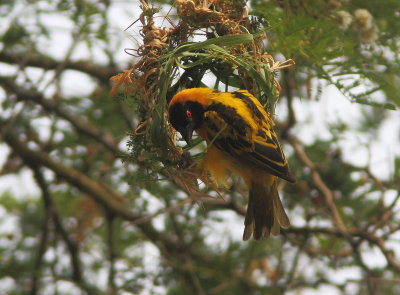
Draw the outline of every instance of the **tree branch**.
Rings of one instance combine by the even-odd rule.
[[[283,86],[285,91],[287,102],[288,115],[288,119],[286,123],[281,130],[281,131],[280,135],[282,139],[287,138],[288,133],[289,129],[295,125],[296,121],[295,113],[293,107],[293,95],[294,83],[291,70],[289,68],[285,68],[282,72],[283,72],[283,78],[284,84]]]
[[[114,231],[113,229],[115,217],[111,214],[109,212],[107,215],[107,243],[109,256],[110,266],[108,278],[108,293],[111,294],[116,294],[117,292],[116,286],[115,283],[115,273],[116,275],[115,267],[116,251],[114,243]]]
[[[36,256],[34,264],[30,294],[35,295],[38,293],[39,287],[39,281],[43,259],[45,253],[47,248],[49,225],[51,218],[51,204],[48,202],[49,198],[49,193],[43,177],[38,168],[39,167],[32,167],[34,174],[35,179],[40,188],[42,192],[44,211],[45,217],[44,215],[43,224],[42,235],[40,239],[39,245]]]
[[[345,226],[334,201],[334,197],[332,192],[326,185],[321,178],[321,177],[314,164],[308,157],[299,144],[296,140],[292,140],[292,143],[295,150],[300,159],[312,172],[313,181],[316,186],[322,193],[329,208],[332,213],[333,219],[336,225],[343,234],[343,235],[347,236],[347,230]]]
[[[110,136],[105,134],[103,132],[77,117],[74,116],[62,108],[52,100],[44,98],[42,94],[34,89],[26,90],[15,83],[15,79],[0,77],[0,85],[4,87],[6,90],[11,92],[16,95],[18,101],[32,101],[42,106],[44,109],[57,115],[71,123],[78,131],[85,135],[89,136],[102,144],[110,151],[114,154],[123,154],[123,151],[118,150],[117,141]]]
[[[3,136],[4,141],[27,163],[31,163],[31,165],[37,165],[46,167],[51,170],[61,178],[66,180],[70,184],[76,187],[86,193],[96,201],[105,207],[109,211],[121,218],[130,221],[135,221],[143,217],[132,212],[125,202],[126,198],[122,195],[116,192],[110,188],[91,179],[85,175],[74,169],[63,165],[53,160],[44,152],[31,150],[26,143],[19,140],[16,134],[8,130]],[[168,249],[176,252],[180,247],[167,236],[155,230],[150,221],[136,224],[136,225],[150,241],[159,247],[161,251]],[[0,120],[0,130],[8,124]]]
[[[46,215],[47,225],[51,217],[53,220],[55,225],[55,229],[60,233],[69,251],[71,257],[72,275],[72,280],[84,289],[88,295],[96,294],[94,287],[85,283],[83,278],[81,269],[82,269],[81,263],[79,259],[79,248],[77,244],[71,240],[61,221],[58,211],[53,201],[47,185],[42,173],[37,165],[33,165],[32,163],[27,163],[31,168],[33,170],[35,179],[42,192]],[[37,283],[39,276],[41,260],[45,251],[42,242],[37,257],[32,285],[31,294],[37,294]]]
[[[103,66],[96,65],[89,61],[58,61],[47,56],[42,55],[38,53],[27,55],[6,50],[0,51],[0,61],[5,63],[23,65],[24,67],[28,66],[41,68],[47,70],[56,70],[62,65],[64,69],[76,70],[97,78],[102,82],[109,82],[110,77],[114,75],[119,72],[118,68],[109,65]]]
[[[109,209],[118,216],[128,220],[136,220],[138,217],[129,210],[124,203],[124,196],[99,183],[92,180],[88,177],[75,169],[65,166],[60,163],[58,163],[49,157],[46,153],[39,151],[34,151],[28,148],[26,143],[22,142],[18,139],[17,135],[9,131],[2,136],[5,142],[28,163],[32,165],[42,165],[53,171],[59,176],[89,195],[99,203]],[[4,122],[0,121],[0,129],[5,126]]]

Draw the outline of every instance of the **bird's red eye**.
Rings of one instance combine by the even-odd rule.
[[[192,114],[188,109],[186,113],[187,117],[187,118],[191,118],[192,116]]]

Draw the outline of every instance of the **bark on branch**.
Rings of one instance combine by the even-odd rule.
[[[58,176],[87,194],[115,214],[127,220],[135,220],[139,217],[130,211],[127,207],[124,201],[124,196],[102,185],[76,170],[72,168],[63,165],[50,158],[47,153],[33,150],[28,148],[26,143],[19,140],[17,135],[9,130],[3,136],[3,140],[26,162],[32,163],[34,165],[44,166],[55,172]],[[5,123],[0,121],[0,130],[7,125]]]
[[[28,56],[24,54],[12,52],[12,53],[6,50],[0,51],[0,62],[8,63],[41,68],[47,70],[54,70],[58,68],[63,63],[63,68],[83,72],[93,77],[95,77],[101,80],[101,82],[108,82],[110,77],[114,75],[119,72],[119,69],[108,65],[103,67],[96,65],[89,61],[58,61],[47,56],[41,55],[37,53]]]

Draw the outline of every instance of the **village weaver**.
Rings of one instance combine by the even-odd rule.
[[[281,228],[288,228],[290,223],[281,202],[277,189],[277,177],[282,178],[292,183],[296,181],[294,176],[289,171],[288,164],[283,153],[276,134],[273,129],[273,122],[257,99],[247,91],[243,90],[232,92],[221,92],[208,88],[194,88],[184,90],[176,94],[169,103],[169,120],[172,125],[190,146],[193,130],[208,143],[207,152],[205,156],[197,166],[201,173],[209,172],[216,183],[224,182],[227,175],[231,173],[240,175],[249,189],[248,207],[244,223],[245,227],[242,240],[248,240],[252,234],[254,239],[258,240],[262,237],[268,238],[270,234],[278,235]]]

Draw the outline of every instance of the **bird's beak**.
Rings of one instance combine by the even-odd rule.
[[[183,127],[178,130],[182,136],[189,146],[191,145],[191,141],[193,133],[194,128],[194,124],[192,122]]]

